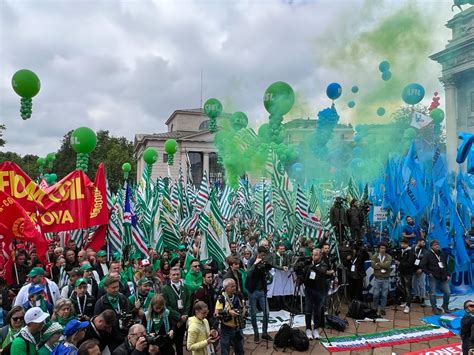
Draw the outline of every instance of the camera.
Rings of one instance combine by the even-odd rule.
[[[142,322],[138,319],[135,319],[134,315],[131,313],[122,313],[119,318],[119,326],[121,331],[127,331],[128,333],[128,329],[135,324],[140,323]]]
[[[310,257],[300,256],[296,261],[294,264],[294,271],[297,277],[303,278],[306,266],[310,265],[312,261],[312,258]]]
[[[145,341],[146,341],[148,345],[155,345],[159,347],[164,347],[166,340],[168,336],[166,335],[155,335],[157,336],[146,335],[145,337]]]

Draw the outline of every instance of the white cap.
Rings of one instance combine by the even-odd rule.
[[[42,311],[43,310],[39,307],[33,307],[26,312],[24,317],[25,321],[26,324],[33,323],[40,323],[46,320],[49,316],[49,314]]]

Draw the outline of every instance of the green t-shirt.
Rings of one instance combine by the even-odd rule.
[[[202,275],[201,271],[195,272],[191,271],[186,275],[184,284],[185,283],[188,287],[192,294],[193,293],[202,285]]]

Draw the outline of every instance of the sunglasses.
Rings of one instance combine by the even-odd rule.
[[[465,307],[472,308],[474,307],[474,304],[470,304]]]
[[[24,317],[12,317],[11,319],[16,322],[21,321],[25,320],[24,319]]]

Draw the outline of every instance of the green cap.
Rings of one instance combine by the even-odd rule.
[[[32,268],[30,272],[29,272],[27,276],[30,277],[35,277],[39,275],[45,275],[45,272],[43,268],[39,267],[36,267]]]
[[[75,287],[77,287],[82,284],[84,283],[86,284],[88,283],[86,279],[84,278],[80,278],[78,279],[77,279],[75,283]]]
[[[105,251],[103,250],[99,250],[101,251],[97,252],[96,256],[101,257],[105,257],[107,255]]]
[[[185,251],[187,249],[186,245],[182,244],[180,245],[179,246],[178,250],[181,251]]]
[[[83,265],[79,268],[84,271],[92,269],[92,268],[91,264],[88,263]]]
[[[41,340],[45,342],[53,335],[59,333],[60,335],[63,331],[63,328],[59,323],[55,322],[50,322],[45,325],[43,329],[43,333],[41,336]]]
[[[120,253],[118,252],[114,252],[113,255],[113,259],[114,261],[118,261],[121,260],[122,257]]]
[[[142,277],[138,282],[138,286],[141,286],[145,284],[152,284],[152,281],[145,277]]]

